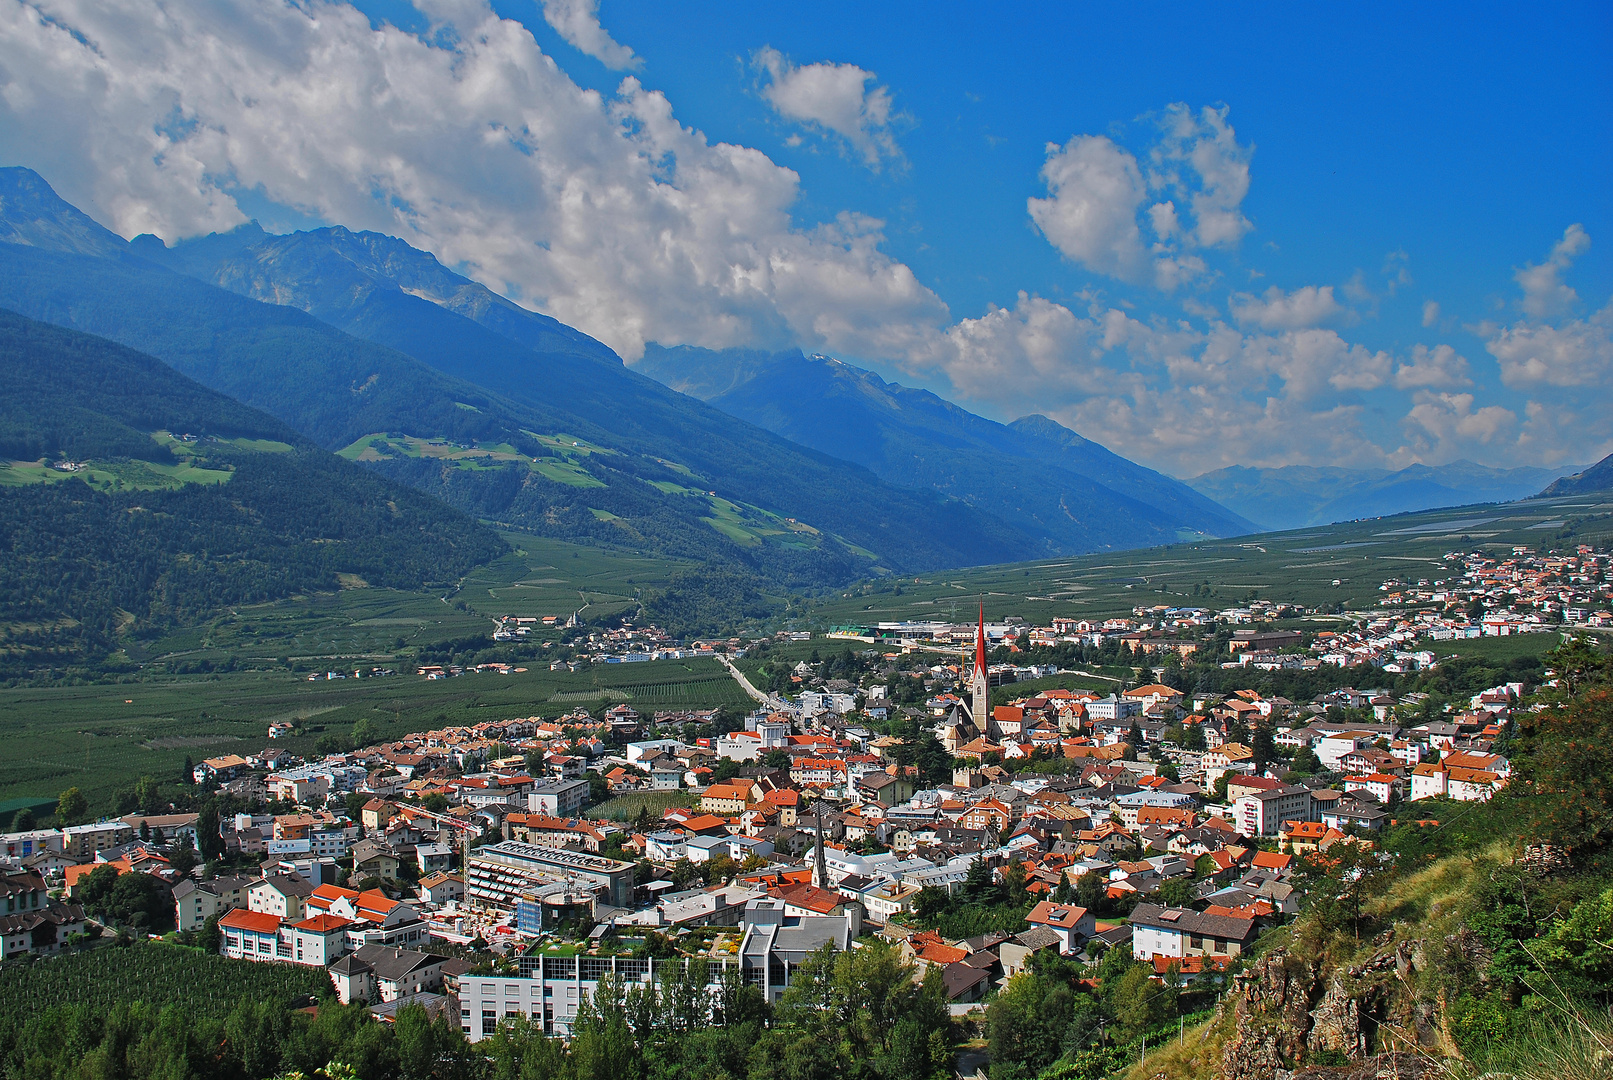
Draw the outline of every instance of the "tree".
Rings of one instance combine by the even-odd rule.
[[[772,749],[762,758],[762,763],[766,768],[774,770],[787,770],[791,768],[793,763],[788,753],[782,749]]]
[[[609,783],[601,772],[595,771],[589,771],[586,776],[589,786],[589,793],[588,800],[590,804],[597,804],[608,800],[611,796]]]
[[[1228,774],[1223,772],[1215,781],[1212,789],[1216,801],[1223,802],[1227,801],[1228,778]]]
[[[1295,754],[1290,766],[1290,771],[1304,775],[1313,775],[1321,771],[1322,765],[1319,758],[1311,747],[1303,747]]]
[[[1078,878],[1075,884],[1075,893],[1074,900],[1076,904],[1089,910],[1095,910],[1102,906],[1107,897],[1107,879],[1097,871],[1089,871]]]
[[[169,862],[170,866],[179,876],[181,880],[188,879],[198,863],[196,851],[188,835],[181,834],[171,846]]]
[[[1194,899],[1195,891],[1189,880],[1182,878],[1175,878],[1162,884],[1158,892],[1161,903],[1170,907],[1182,907],[1188,905]]]
[[[929,920],[940,914],[950,906],[951,898],[946,890],[933,886],[924,886],[914,898],[912,910],[915,917],[921,920]]]
[[[372,745],[380,741],[379,731],[374,722],[368,717],[360,717],[353,726],[351,734],[352,745],[360,748]]]
[[[190,786],[195,783],[194,770],[194,763],[192,758],[188,753],[184,758],[180,773],[179,782],[182,786]]]
[[[215,913],[207,918],[203,926],[197,933],[195,944],[205,952],[212,953],[217,953],[221,950],[223,940],[219,925],[220,914]]]
[[[35,828],[36,824],[35,814],[31,807],[24,807],[14,815],[11,828],[16,832],[26,832]]]
[[[1267,765],[1279,758],[1275,741],[1275,727],[1267,720],[1256,726],[1251,746],[1257,771],[1263,771]]]
[[[1207,748],[1207,744],[1202,723],[1193,723],[1185,726],[1182,743],[1185,750],[1202,752]]]
[[[737,760],[729,758],[719,760],[713,771],[713,781],[719,783],[728,781],[738,776],[741,771],[741,765]]]
[[[73,786],[61,792],[59,798],[57,806],[57,815],[64,824],[73,824],[82,820],[89,809],[87,799],[77,786]]]
[[[1176,990],[1168,984],[1164,988],[1154,984],[1152,966],[1135,962],[1124,971],[1110,993],[1113,1012],[1122,1029],[1124,1040],[1134,1039],[1171,1017],[1175,1011]]]
[[[225,846],[221,833],[218,808],[216,802],[209,798],[198,812],[196,827],[199,853],[204,860],[212,861],[221,858],[225,852]]]
[[[446,812],[449,806],[446,796],[440,792],[430,792],[422,798],[422,807],[431,812],[440,814]]]

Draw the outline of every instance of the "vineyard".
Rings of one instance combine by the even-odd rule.
[[[118,1003],[141,1001],[158,1008],[170,1004],[181,1004],[196,1017],[223,1018],[241,1000],[290,1002],[306,997],[323,998],[333,993],[330,980],[324,968],[290,964],[243,961],[158,943],[141,943],[124,948],[106,947],[76,954],[0,968],[0,1015],[9,1023],[19,1023],[56,1005],[84,1005],[101,1012]]]

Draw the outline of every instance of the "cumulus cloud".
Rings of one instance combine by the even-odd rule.
[[[1136,215],[1147,195],[1135,157],[1105,136],[1075,136],[1062,147],[1049,143],[1041,175],[1050,196],[1030,199],[1027,206],[1032,220],[1052,245],[1068,258],[1094,271],[1125,280],[1138,280],[1148,264]]]
[[[1235,247],[1253,226],[1239,209],[1250,187],[1250,162],[1254,146],[1240,146],[1226,120],[1228,107],[1205,107],[1196,115],[1183,102],[1168,106],[1161,119],[1162,138],[1149,155],[1156,170],[1151,182],[1154,187],[1179,193],[1190,200],[1195,221],[1193,239],[1203,247]]]
[[[1557,387],[1606,386],[1613,377],[1613,302],[1586,318],[1569,320],[1558,324],[1525,320],[1508,327],[1487,323],[1480,328],[1487,338],[1486,348],[1499,362],[1503,382],[1510,386],[1541,384]]]
[[[1578,301],[1578,294],[1561,279],[1576,257],[1590,246],[1590,237],[1579,224],[1569,226],[1543,263],[1518,270],[1514,276],[1523,293],[1520,303],[1526,317],[1508,326],[1486,321],[1478,327],[1488,350],[1498,361],[1503,382],[1510,386],[1560,387],[1605,386],[1613,376],[1613,301],[1584,319],[1564,317]]]
[[[1561,281],[1561,276],[1571,266],[1573,259],[1590,247],[1590,238],[1581,225],[1576,223],[1566,229],[1563,236],[1553,247],[1547,259],[1542,264],[1528,265],[1516,271],[1514,277],[1524,292],[1521,306],[1527,315],[1538,318],[1556,315],[1569,311],[1578,300],[1577,293]]]
[[[1193,111],[1181,103],[1168,106],[1160,118],[1160,138],[1149,152],[1146,173],[1137,156],[1106,136],[1076,135],[1063,145],[1048,143],[1041,177],[1049,194],[1029,199],[1026,207],[1035,226],[1065,257],[1093,271],[1130,282],[1149,282],[1166,293],[1207,274],[1208,267],[1192,248],[1235,247],[1252,226],[1239,208],[1249,189],[1252,147],[1238,145],[1224,107]]]
[[[231,192],[246,188],[317,218],[401,236],[493,287],[597,336],[633,360],[648,339],[712,346],[796,344],[869,356],[898,355],[948,322],[946,308],[905,266],[881,253],[879,222],[850,215],[811,231],[791,226],[799,178],[755,149],[715,142],[678,122],[667,99],[628,76],[611,95],[586,90],[569,79],[518,22],[498,18],[483,0],[433,0],[431,33],[418,36],[371,21],[346,3],[274,1],[132,0],[116,7],[85,0],[0,1],[0,142],[61,186],[64,194],[126,236],[149,231],[170,239],[232,227],[245,219]]]
[[[817,132],[835,136],[858,154],[865,165],[877,172],[883,162],[902,158],[892,130],[893,114],[892,98],[888,87],[873,84],[878,76],[853,64],[818,63],[798,65],[776,49],[765,47],[754,54],[753,65],[768,77],[760,95],[780,116]]]
[[[1394,384],[1397,389],[1443,389],[1472,386],[1468,361],[1448,345],[1441,344],[1431,348],[1420,344],[1414,347],[1410,363],[1401,363],[1395,370]]]
[[[1275,286],[1268,288],[1261,298],[1245,293],[1234,295],[1230,306],[1234,318],[1240,325],[1254,325],[1266,330],[1307,328],[1321,325],[1343,316],[1347,310],[1334,298],[1334,286],[1306,286],[1288,293]]]
[[[1424,391],[1417,394],[1414,405],[1407,417],[1407,425],[1426,437],[1422,442],[1431,449],[1438,448],[1447,454],[1495,444],[1513,436],[1517,427],[1517,417],[1512,411],[1498,405],[1475,407],[1475,396],[1470,393],[1437,393]]]
[[[618,44],[602,26],[598,14],[597,0],[542,0],[542,8],[545,21],[569,43],[580,51],[598,60],[612,70],[640,69],[642,61],[631,48]]]

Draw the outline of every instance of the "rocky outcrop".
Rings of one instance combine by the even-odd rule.
[[[1222,1069],[1225,1080],[1290,1080],[1297,1075],[1355,1077],[1351,1070],[1306,1068],[1307,1063],[1341,1060],[1371,1063],[1367,1055],[1384,1041],[1378,1031],[1387,1022],[1398,1031],[1416,1032],[1417,1042],[1425,1042],[1424,1033],[1433,1034],[1431,1020],[1410,996],[1400,992],[1404,978],[1414,970],[1419,944],[1408,940],[1395,945],[1386,936],[1368,959],[1351,967],[1325,972],[1317,961],[1295,956],[1279,949],[1238,975],[1222,1007],[1232,1011],[1235,1032],[1223,1050]],[[1390,1066],[1401,1055],[1379,1055]]]

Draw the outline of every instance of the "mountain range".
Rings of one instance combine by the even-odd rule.
[[[1273,531],[1436,508],[1508,501],[1529,497],[1567,471],[1534,468],[1492,469],[1465,460],[1441,466],[1414,465],[1398,471],[1286,465],[1280,468],[1227,467],[1186,480],[1187,485]]]
[[[1257,531],[1257,526],[1178,481],[1131,462],[1042,416],[1030,416],[1006,425],[975,415],[927,390],[905,387],[833,358],[794,351],[774,353],[735,349],[715,351],[686,346],[671,349],[650,345],[636,367],[640,371],[735,416],[810,447],[865,466],[881,478],[906,487],[934,489],[994,514],[1056,555],[1116,546],[1146,546],[1194,535],[1229,536]]]
[[[550,534],[746,566],[781,584],[824,584],[883,569],[909,571],[1150,544],[1189,534],[1243,532],[1250,525],[1186,488],[1091,446],[1121,488],[1132,478],[1148,480],[1135,490],[1112,488],[1078,470],[1036,462],[1009,432],[936,398],[906,410],[943,437],[927,454],[960,451],[951,480],[937,468],[866,468],[864,458],[816,439],[802,443],[749,423],[624,365],[608,347],[550,318],[523,309],[395,238],[336,227],[276,236],[251,226],[170,246],[151,236],[125,242],[68,204],[28,169],[0,169],[0,305],[147,350],[198,380],[285,420],[307,436],[479,516]],[[436,440],[476,456],[475,467],[429,446]],[[942,430],[950,423],[975,430],[960,442]],[[1014,457],[1024,479],[991,468]]]

